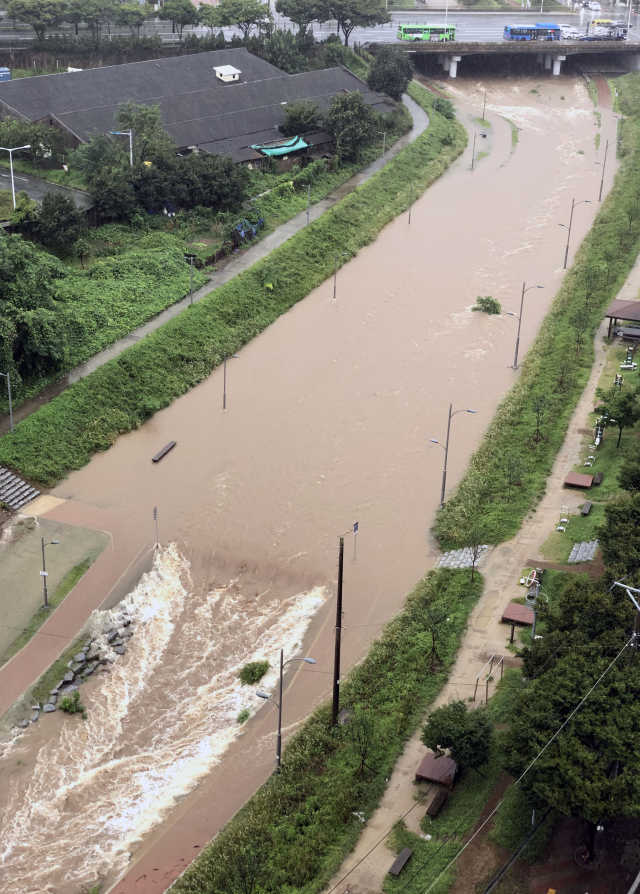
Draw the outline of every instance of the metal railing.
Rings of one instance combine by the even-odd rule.
[[[485,704],[488,702],[489,684],[493,678],[494,669],[493,668],[493,663],[496,658],[496,654],[495,652],[485,664],[477,676],[475,682],[474,694],[472,700],[475,702],[480,678],[489,664],[489,671],[486,678],[486,685]],[[501,656],[498,661],[495,668],[495,673],[500,667],[501,673],[500,679],[503,680],[504,664],[504,656]]]

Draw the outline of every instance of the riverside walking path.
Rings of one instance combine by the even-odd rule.
[[[191,299],[189,294],[144,324],[69,372],[14,409],[14,423],[18,423],[48,403],[74,383],[84,378],[181,313],[191,305]],[[307,225],[307,214],[306,209],[279,226],[274,231],[212,274],[209,282],[193,293],[193,303],[199,302],[208,294],[246,270],[278,248]],[[427,114],[407,95],[403,95],[403,101],[413,118],[413,127],[390,147],[383,158],[379,158],[339,186],[323,199],[310,207],[309,222],[315,221],[345,197],[367,181],[427,129],[429,122]],[[9,416],[0,414],[0,436],[6,434],[10,427]]]

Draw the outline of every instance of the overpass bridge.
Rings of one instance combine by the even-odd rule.
[[[457,76],[458,66],[464,59],[469,57],[522,58],[532,57],[554,75],[560,75],[562,63],[569,59],[577,61],[583,71],[596,70],[604,64],[627,71],[640,70],[640,46],[622,41],[543,41],[461,42],[426,42],[396,43],[416,59],[434,57],[452,79]],[[373,54],[382,43],[369,42],[368,48]]]

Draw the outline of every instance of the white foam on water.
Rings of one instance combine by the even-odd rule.
[[[157,554],[152,570],[116,611],[94,614],[91,627],[98,632],[128,616],[136,629],[124,658],[119,658],[87,704],[89,718],[85,723],[77,716],[66,718],[60,734],[41,748],[29,780],[13,787],[0,819],[0,874],[2,894],[41,894],[58,891],[63,884],[89,882],[115,868],[124,868],[141,839],[217,764],[228,747],[242,732],[236,716],[245,705],[256,711],[261,704],[251,687],[242,687],[237,675],[246,662],[267,658],[273,667],[259,685],[261,689],[274,690],[280,647],[288,658],[296,653],[312,618],[328,595],[321,587],[282,601],[244,594],[237,582],[196,596],[189,575],[189,564],[174,544]]]

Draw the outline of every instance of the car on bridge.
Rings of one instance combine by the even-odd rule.
[[[562,39],[567,40],[578,40],[581,36],[580,32],[573,26],[566,24],[559,24]]]

